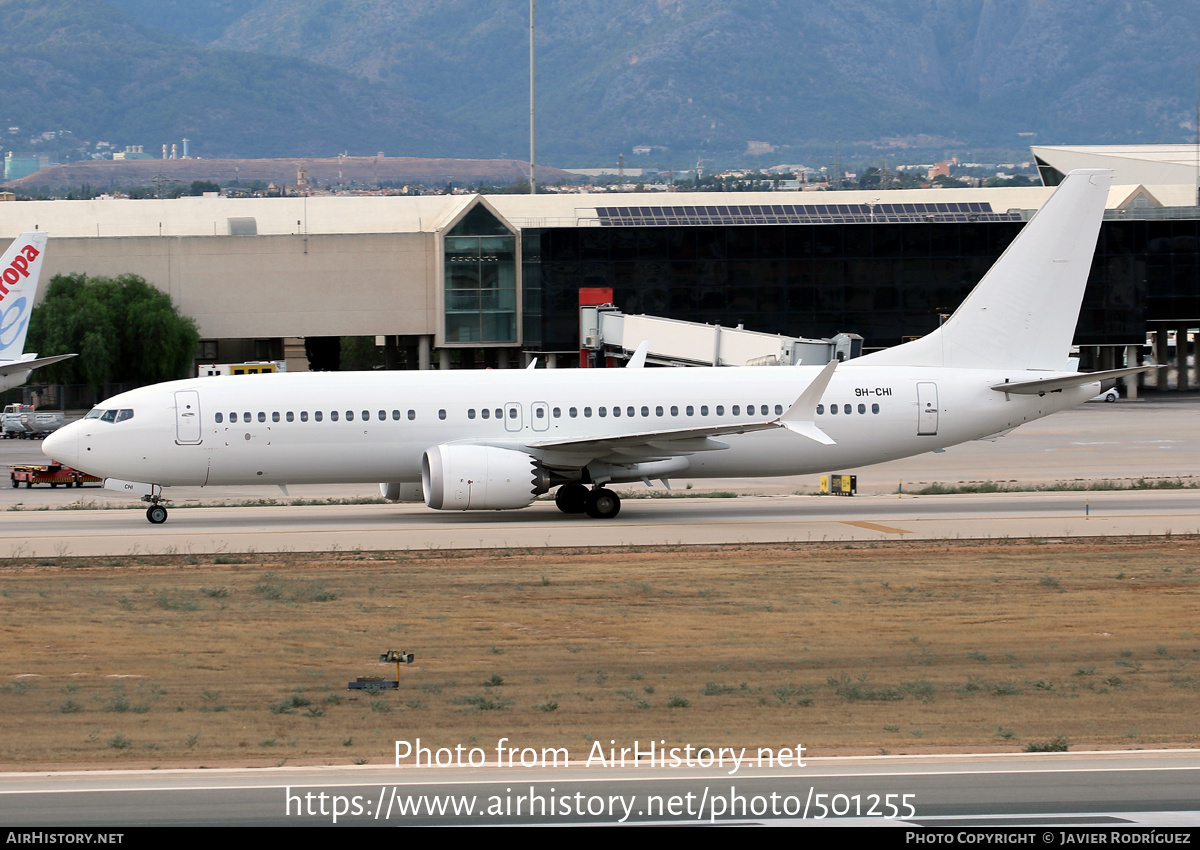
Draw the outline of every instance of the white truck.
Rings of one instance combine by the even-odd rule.
[[[65,414],[59,411],[39,412],[31,405],[13,403],[5,406],[0,424],[2,425],[4,439],[41,439],[66,424]]]

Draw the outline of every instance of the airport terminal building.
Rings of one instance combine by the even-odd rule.
[[[336,195],[242,199],[214,197],[155,200],[32,201],[0,203],[0,244],[29,229],[51,233],[44,273],[138,274],[169,294],[184,313],[196,318],[204,341],[199,363],[282,358],[301,339],[375,335],[395,343],[406,367],[521,366],[537,354],[556,367],[574,364],[579,348],[579,288],[610,288],[620,310],[795,336],[826,337],[842,331],[860,334],[868,351],[927,333],[952,311],[1053,191],[1050,187],[828,192],[367,196]],[[1148,333],[1159,342],[1155,362],[1167,363],[1169,345],[1200,325],[1200,216],[1194,184],[1125,182],[1119,169],[1103,224],[1076,338],[1086,367],[1105,368],[1141,361]],[[1195,386],[1195,378],[1182,371],[1178,387]],[[304,368],[301,356],[289,368]]]

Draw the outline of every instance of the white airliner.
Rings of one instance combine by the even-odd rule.
[[[33,309],[47,238],[47,232],[38,231],[19,235],[0,259],[0,392],[23,385],[28,379],[33,369],[75,356],[71,354],[40,358],[34,353],[23,353],[28,327],[29,317]]]
[[[1073,171],[943,327],[916,341],[842,363],[811,366],[661,369],[642,368],[644,345],[625,369],[417,372],[305,373],[184,380],[140,389],[113,397],[45,440],[44,451],[52,457],[107,480],[105,485],[144,498],[151,523],[165,522],[164,488],[176,486],[378,482],[389,499],[418,501],[443,511],[520,509],[555,486],[560,510],[604,519],[617,516],[621,499],[605,485],[657,479],[794,475],[860,467],[996,435],[1095,397],[1102,382],[1138,368],[1079,375],[1069,364],[1068,355],[1112,175],[1108,170]]]

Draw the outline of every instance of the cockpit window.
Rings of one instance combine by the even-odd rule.
[[[95,419],[100,418],[105,411],[98,408],[94,408],[83,418],[88,419]]]
[[[114,422],[118,411],[114,409],[104,411],[100,418],[104,422]]]
[[[119,423],[133,418],[135,412],[131,409],[119,409],[115,422]]]

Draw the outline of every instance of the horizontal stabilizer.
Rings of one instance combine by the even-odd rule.
[[[8,375],[55,363],[78,355],[72,353],[41,358],[0,362],[0,376]]]
[[[1157,367],[1150,365],[1087,373],[1078,373],[1057,377],[996,384],[991,389],[1001,392],[1026,395],[1043,394],[1105,381],[1151,370]]]

